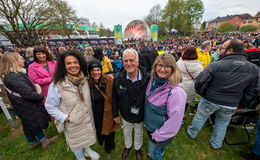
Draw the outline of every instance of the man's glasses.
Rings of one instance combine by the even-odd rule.
[[[220,47],[220,50],[226,49],[228,48]]]

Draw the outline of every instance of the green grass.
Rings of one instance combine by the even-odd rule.
[[[250,145],[238,145],[236,146],[228,145],[224,143],[223,148],[215,151],[210,148],[209,141],[212,131],[212,127],[205,124],[203,128],[196,139],[192,140],[186,134],[186,128],[192,122],[193,116],[188,115],[185,125],[182,126],[177,136],[173,140],[171,144],[166,148],[165,153],[164,160],[242,160],[238,152],[242,150],[248,152],[250,151]],[[15,129],[11,129],[7,126],[7,122],[3,114],[0,114],[0,160],[67,160],[71,160],[75,159],[73,153],[67,149],[65,142],[64,136],[60,133],[60,139],[55,143],[51,145],[48,149],[44,150],[39,147],[32,150],[28,149],[28,145],[22,132],[16,136],[12,135],[13,132],[18,130],[19,126]],[[96,143],[92,148],[99,153],[101,157],[100,160],[120,160],[121,152],[124,147],[124,143],[122,130],[121,126],[116,133],[116,149],[110,154],[105,154],[103,147]],[[245,139],[245,134],[242,130],[238,128],[233,129],[228,131],[228,135],[236,138],[235,140],[237,141]],[[52,122],[49,127],[45,132],[49,137],[57,135],[56,128]],[[144,160],[148,160],[147,153],[147,145],[148,139],[145,131],[144,133],[144,144],[142,150],[144,156]],[[135,160],[135,153],[133,149],[132,149],[128,158],[128,160]],[[251,143],[253,143],[255,136],[251,134]]]
[[[158,36],[158,41],[162,41],[166,39],[173,38],[173,36]]]

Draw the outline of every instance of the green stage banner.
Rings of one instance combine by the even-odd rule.
[[[151,25],[150,29],[151,33],[151,40],[155,42],[158,41],[158,25],[154,25],[156,24],[152,25]]]
[[[118,42],[116,41],[121,41],[122,43],[123,39],[122,30],[122,26],[120,25],[115,25],[114,28],[114,33],[115,41]]]

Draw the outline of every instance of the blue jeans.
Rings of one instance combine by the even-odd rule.
[[[37,142],[35,141],[40,141],[41,142],[45,140],[46,138],[46,137],[42,130],[41,129],[38,133],[37,132],[35,136],[26,136],[26,138],[29,144],[30,143],[31,144]]]
[[[151,159],[156,160],[162,160],[163,158],[162,159],[164,152],[164,148],[171,143],[172,139],[173,138],[169,139],[160,143],[159,145],[154,144],[151,140],[149,140],[148,145],[148,152],[149,152],[148,154]]]
[[[73,151],[74,154],[77,160],[84,159],[85,158],[84,153],[84,149],[82,149],[84,148]]]
[[[256,127],[256,136],[255,143],[252,150],[256,155],[260,156],[260,119],[258,119]]]
[[[219,105],[210,102],[203,98],[201,98],[201,99],[198,106],[198,110],[196,115],[193,120],[192,124],[193,125],[188,127],[187,131],[188,135],[192,138],[195,138],[202,127],[211,114],[215,113],[215,127],[214,127],[212,136],[210,141],[211,145],[212,148],[217,149],[221,148],[222,147],[222,143],[224,139],[226,132],[227,127],[230,122],[232,116],[235,112],[235,110],[232,110],[224,108]]]

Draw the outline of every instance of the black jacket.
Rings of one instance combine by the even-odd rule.
[[[147,48],[143,48],[140,50],[139,59],[139,64],[144,67],[145,67],[145,70],[150,73],[152,68],[152,66],[155,60],[158,55],[157,51],[153,49]]]
[[[114,118],[119,117],[119,115],[118,111],[120,111],[120,113],[124,120],[131,123],[138,123],[143,121],[144,119],[144,110],[145,92],[149,79],[149,75],[145,70],[144,68],[139,66],[140,67],[138,67],[141,72],[142,80],[132,83],[132,81],[126,79],[126,72],[127,71],[123,70],[115,77],[113,84],[113,90],[112,97],[113,95],[112,104],[113,116]],[[135,106],[139,108],[139,112],[140,113],[136,114],[131,113],[131,106]],[[134,93],[133,88],[138,88],[138,93]]]
[[[195,91],[207,100],[213,103],[233,107],[247,107],[252,99],[254,95],[257,83],[259,85],[259,68],[252,63],[246,60],[246,56],[243,54],[230,54],[218,61],[210,64],[196,77],[195,86]]]
[[[48,126],[49,116],[42,103],[44,96],[36,93],[34,86],[32,83],[25,74],[19,73],[11,73],[6,75],[5,76],[4,81],[3,81],[6,87],[12,91],[20,94],[21,96],[22,97],[18,97],[8,93],[8,96],[13,107],[15,112],[21,120],[25,136],[35,136],[36,133],[41,129],[46,129]]]

